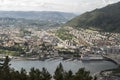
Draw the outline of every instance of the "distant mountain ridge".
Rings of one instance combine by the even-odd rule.
[[[66,22],[76,16],[75,14],[71,13],[60,12],[54,11],[0,11],[0,16],[1,18],[5,17],[14,18],[19,18],[32,19],[36,19],[44,21],[49,21],[62,22]]]
[[[98,30],[110,32],[120,32],[120,2],[117,3],[113,4],[111,4],[103,8],[94,10],[90,12],[87,12],[81,15],[76,17],[69,21],[64,25],[69,26],[77,28],[94,28]]]

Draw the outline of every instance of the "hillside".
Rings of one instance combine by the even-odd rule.
[[[103,8],[94,10],[90,12],[87,12],[81,15],[76,17],[69,21],[64,25],[69,26],[77,28],[87,28],[99,30],[103,31],[112,32],[120,32],[120,2],[113,4],[111,4]]]
[[[76,16],[75,14],[71,13],[60,12],[50,11],[0,11],[0,18],[8,17],[11,18],[21,18],[28,19],[32,19],[36,20],[36,19],[41,21],[45,21],[60,22],[61,23],[66,22]]]
[[[56,27],[60,25],[61,23],[54,22],[48,21],[37,20],[31,19],[17,18],[10,18],[6,17],[4,18],[0,18],[0,27],[38,27],[43,29],[44,28]]]

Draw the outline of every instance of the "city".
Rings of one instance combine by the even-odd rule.
[[[119,13],[120,15],[120,0],[75,0],[50,0],[52,1],[46,0],[36,0],[32,1],[26,0],[19,0],[21,1],[15,0],[12,1],[8,0],[0,0],[0,80],[120,80],[120,18]]]
[[[44,30],[42,29],[38,30],[36,26],[36,28],[28,28],[10,27],[2,28],[1,26],[0,33],[0,44],[1,60],[5,58],[5,56],[9,56],[11,59],[16,60],[42,60],[40,61],[48,60],[52,60],[59,59],[59,58],[65,61],[72,61],[76,60],[89,61],[97,61],[106,60],[111,61],[112,59],[114,63],[119,64],[120,60],[120,34],[118,33],[97,32],[97,31],[81,29],[80,30],[74,29],[71,27],[64,27],[65,32],[68,32],[64,34],[62,31],[62,33],[59,32],[64,28],[57,28]],[[62,34],[62,38],[57,34],[61,33],[60,34]],[[71,37],[65,36],[68,35],[70,34],[73,36]]]

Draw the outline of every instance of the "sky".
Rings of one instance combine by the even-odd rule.
[[[7,11],[57,11],[66,12],[79,13],[77,14],[81,13],[85,13],[83,12],[94,10],[94,9],[103,7],[109,4],[115,3],[119,1],[120,1],[120,0],[0,0],[0,10]]]

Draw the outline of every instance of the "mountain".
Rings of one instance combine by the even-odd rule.
[[[17,18],[13,18],[3,17],[5,18],[0,18],[0,27],[39,27],[43,29],[44,28],[56,27],[60,25],[60,23],[48,21],[44,21],[31,19]]]
[[[66,22],[76,16],[75,14],[71,13],[60,12],[50,11],[0,11],[0,18],[8,17],[11,18],[21,18],[28,19],[32,19],[37,20],[35,19],[42,21],[47,21],[58,22],[62,23]]]
[[[76,17],[69,21],[64,25],[69,26],[77,28],[86,28],[98,30],[102,31],[113,32],[120,32],[120,2],[117,3],[113,4],[111,4],[109,5],[100,9],[97,9],[90,12],[87,12],[81,15]]]

